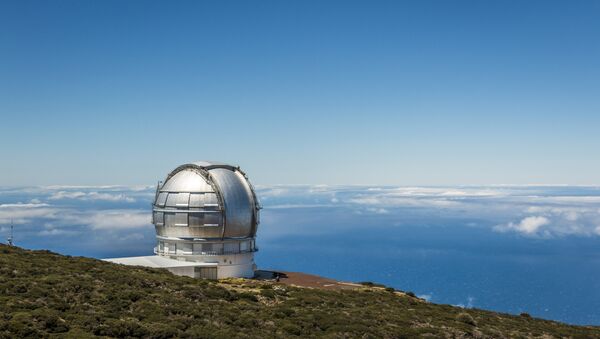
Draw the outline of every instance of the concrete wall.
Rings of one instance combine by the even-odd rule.
[[[178,260],[190,262],[213,263],[217,264],[217,278],[220,279],[236,277],[251,278],[254,276],[255,265],[253,252],[248,253],[214,256],[195,256],[177,257]],[[190,266],[191,267],[176,267],[168,268],[169,271],[176,275],[194,277],[194,267]],[[172,258],[176,258],[176,256],[169,256]]]

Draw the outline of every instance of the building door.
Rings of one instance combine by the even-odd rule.
[[[216,280],[217,278],[217,267],[195,267],[194,270],[194,276],[195,278],[206,279]]]

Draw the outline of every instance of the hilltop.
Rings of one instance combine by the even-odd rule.
[[[340,338],[408,338],[422,336],[436,337],[517,338],[600,338],[600,328],[575,326],[524,316],[516,316],[487,311],[432,304],[405,293],[371,284],[350,289],[330,289],[298,287],[272,281],[237,279],[216,282],[175,276],[165,270],[122,266],[88,258],[64,256],[46,251],[33,251],[0,245],[0,338],[27,337],[35,338],[54,337],[81,338],[93,337],[196,338],[222,338],[317,337]]]

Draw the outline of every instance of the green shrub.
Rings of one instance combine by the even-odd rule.
[[[461,312],[456,316],[456,320],[463,323],[473,326],[477,326],[477,324],[475,320],[470,314],[465,312]]]
[[[0,338],[88,338],[95,336],[125,338],[231,338],[243,336],[253,338],[294,337],[367,338],[411,338],[423,336],[442,337],[450,333],[455,337],[471,337],[480,332],[482,336],[511,337],[600,338],[600,328],[569,326],[560,323],[538,320],[522,313],[520,318],[487,311],[459,309],[453,306],[424,303],[414,298],[398,298],[382,285],[366,282],[365,286],[380,287],[346,290],[323,290],[237,279],[226,283],[175,276],[162,269],[126,267],[80,257],[68,258],[46,252],[30,251],[0,245],[3,252],[0,256]],[[256,302],[258,295],[262,301],[270,297],[272,302]]]
[[[258,300],[258,299],[255,294],[248,292],[242,292],[244,293],[239,293],[238,296],[241,299],[248,300],[253,302],[257,302]]]
[[[276,297],[276,292],[274,290],[264,289],[266,290],[261,290],[260,293],[262,296],[273,299],[274,298]]]
[[[290,334],[298,336],[302,334],[302,331],[300,327],[292,323],[286,323],[281,326],[282,330]]]

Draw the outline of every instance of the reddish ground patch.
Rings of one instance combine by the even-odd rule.
[[[277,274],[279,274],[279,282],[287,285],[334,290],[347,289],[354,289],[362,286],[358,284],[337,281],[332,279],[300,272],[272,271],[268,271],[260,270],[256,277],[261,280],[269,280],[276,281]]]

